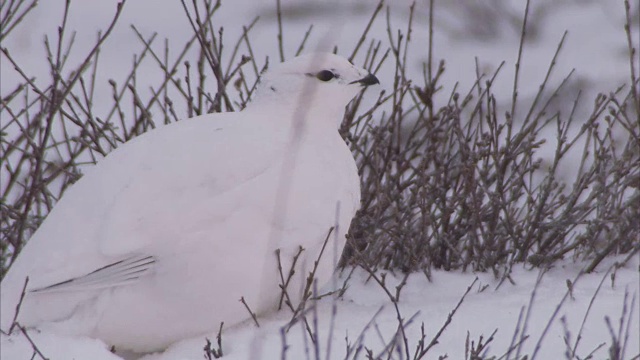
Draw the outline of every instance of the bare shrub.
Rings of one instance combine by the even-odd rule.
[[[546,91],[565,38],[561,39],[534,101],[526,108],[518,98],[518,78],[526,31],[528,5],[523,26],[510,110],[502,112],[491,87],[502,66],[493,74],[478,74],[474,87],[464,94],[454,90],[446,104],[437,104],[434,95],[440,88],[440,77],[445,70],[444,60],[435,66],[430,52],[421,83],[411,82],[406,77],[408,38],[389,36],[396,75],[390,113],[366,113],[349,122],[353,131],[350,139],[362,173],[363,200],[361,210],[352,224],[350,246],[345,253],[345,262],[385,269],[397,268],[407,272],[424,271],[428,274],[431,269],[489,271],[508,276],[512,264],[526,262],[534,266],[546,266],[561,258],[571,257],[591,261],[586,271],[592,271],[605,256],[624,253],[637,253],[640,249],[640,204],[638,192],[640,168],[640,127],[636,71],[633,56],[635,51],[629,39],[631,71],[629,84],[608,94],[599,94],[593,103],[591,114],[585,118],[575,114],[581,95],[575,97],[568,114],[550,110],[550,105],[573,74],[567,75],[558,87]],[[555,155],[546,163],[539,151],[549,140],[542,132],[550,127],[555,128]],[[559,169],[576,161],[580,164],[575,179],[567,183],[559,175]]]

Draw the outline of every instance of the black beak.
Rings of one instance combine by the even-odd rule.
[[[375,75],[371,74],[368,74],[368,75],[361,79],[351,82],[351,84],[357,83],[363,86],[375,85],[380,83],[378,79]]]

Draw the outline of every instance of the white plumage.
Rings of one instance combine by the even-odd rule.
[[[332,226],[339,226],[323,255],[316,274],[320,285],[332,275],[335,263],[334,249],[342,250],[349,224],[360,204],[360,185],[355,160],[337,130],[348,102],[365,86],[377,83],[377,78],[336,55],[313,53],[276,66],[263,75],[255,98],[243,112],[205,115],[159,128],[126,143],[102,160],[66,193],[22,251],[1,283],[1,329],[9,330],[26,276],[30,281],[17,321],[25,326],[99,338],[118,349],[145,352],[161,350],[173,342],[217,329],[223,320],[226,328],[250,317],[239,300],[242,296],[257,315],[275,310],[280,295],[275,249],[280,249],[285,272],[300,245],[305,249],[296,266],[296,274],[288,292],[299,300],[299,292]]]

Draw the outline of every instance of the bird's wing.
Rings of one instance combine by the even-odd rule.
[[[153,244],[181,240],[185,224],[217,222],[236,205],[226,194],[263,173],[279,160],[281,153],[277,134],[265,134],[264,122],[247,121],[246,113],[233,113],[189,119],[149,132],[121,146],[100,162],[68,190],[24,248],[2,282],[2,293],[20,292],[26,277],[30,277],[28,290],[75,288],[118,284],[127,279],[128,270],[124,267],[133,255],[152,256]]]
[[[105,288],[129,284],[151,272],[156,260],[153,256],[143,255],[128,258],[110,264],[97,269],[88,274],[60,282],[49,286],[32,289],[29,292],[38,293],[64,292],[67,291],[80,291]]]

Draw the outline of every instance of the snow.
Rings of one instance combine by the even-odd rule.
[[[424,322],[427,342],[438,331],[462,295],[477,276],[478,280],[427,358],[434,359],[445,353],[452,359],[463,359],[467,332],[472,340],[483,334],[485,339],[496,329],[488,354],[500,356],[508,350],[522,310],[527,309],[539,275],[537,270],[517,268],[512,275],[515,285],[505,281],[498,289],[498,281],[490,274],[451,273],[435,271],[431,283],[421,274],[412,274],[400,296],[399,308],[405,320],[418,313],[407,327],[410,348],[414,349],[419,338],[420,324]],[[533,38],[526,44],[519,97],[526,103],[537,90],[564,30],[570,31],[555,70],[555,84],[572,69],[576,70],[572,87],[592,91],[582,97],[587,107],[594,92],[608,92],[628,81],[629,64],[623,27],[623,4],[600,1],[569,1],[547,13]],[[604,316],[610,317],[613,328],[617,330],[623,311],[630,322],[625,359],[640,355],[639,262],[636,257],[625,268],[617,269],[614,282],[606,269],[617,259],[610,259],[593,274],[582,275],[574,285],[572,295],[561,306],[542,342],[537,359],[565,359],[563,317],[573,345],[586,317],[577,352],[583,358],[599,345],[606,344],[594,354],[594,358],[607,358],[611,337]],[[519,29],[507,26],[503,18],[497,17],[499,37],[483,39],[468,31],[473,15],[460,12],[463,2],[435,2],[443,8],[436,22],[435,57],[445,59],[448,66],[442,80],[447,87],[441,94],[447,98],[452,85],[460,81],[460,89],[467,89],[475,77],[475,57],[484,73],[490,74],[504,59],[507,63],[493,88],[502,104],[510,100]],[[392,340],[397,330],[397,315],[387,295],[360,269],[348,280],[349,288],[342,299],[323,298],[309,315],[310,322],[317,317],[321,358],[325,358],[330,338],[331,358],[345,358],[345,336],[352,346],[363,333],[361,343],[377,352]],[[122,79],[130,65],[133,54],[141,45],[126,25],[133,23],[147,36],[155,31],[177,45],[190,36],[191,31],[184,16],[172,16],[182,12],[179,2],[150,5],[148,1],[130,1],[126,6],[122,21],[103,51],[102,64],[109,63],[109,71],[98,73],[98,82],[105,83],[108,78]],[[311,7],[305,18],[285,20],[285,38],[300,38],[311,22],[316,26],[308,43],[311,49],[330,48],[335,42],[343,54],[351,50],[371,12],[356,6],[334,4],[337,17],[313,15],[315,1],[305,1]],[[258,330],[250,321],[223,331],[224,359],[264,359],[281,358],[282,342],[281,329],[292,317],[288,310],[262,317]],[[34,13],[4,43],[28,70],[40,78],[48,76],[40,34],[54,36],[61,14],[59,3],[41,2]],[[528,338],[520,354],[532,354],[541,335],[567,291],[567,280],[574,281],[583,264],[559,263],[545,275],[536,291],[527,328]],[[252,42],[257,57],[277,57],[272,1],[252,2],[224,2],[218,20],[225,28],[225,37],[232,40],[241,30],[237,24],[247,24],[256,14],[262,17],[253,33]],[[40,351],[50,359],[117,359],[102,342],[94,339],[31,331],[29,335]],[[83,54],[95,39],[95,31],[106,26],[115,8],[115,2],[80,2],[72,4],[71,27],[78,29],[75,54]],[[419,2],[410,55],[412,63],[411,74],[420,76],[427,35],[426,3]],[[147,360],[203,359],[204,338],[198,337],[171,345],[164,353],[146,356]],[[302,327],[296,324],[286,335],[287,359],[315,358]],[[29,359],[33,351],[31,344],[21,335],[8,337],[1,335],[1,359]],[[408,0],[391,3],[393,25],[402,30],[406,27]],[[4,94],[15,86],[17,75],[3,66],[1,89]],[[382,16],[374,24],[371,35],[386,40],[386,25]],[[139,73],[140,89],[153,82],[153,71]],[[379,76],[383,88],[393,79],[390,69],[385,67]],[[285,52],[289,58],[297,47],[297,42],[286,42]],[[524,2],[515,0],[510,2],[516,14],[521,14]],[[98,89],[98,98],[110,98],[108,89]],[[395,285],[401,277],[388,275],[387,280]],[[295,1],[283,1],[284,7],[297,5]],[[340,285],[347,275],[343,274],[334,281]],[[157,16],[147,16],[151,5]],[[214,344],[216,333],[208,336]],[[633,38],[638,40],[636,23]],[[174,21],[164,21],[170,15]]]
[[[573,347],[582,326],[582,331],[576,354],[582,358],[604,343],[594,354],[594,358],[606,358],[612,340],[604,318],[608,316],[617,332],[620,318],[624,315],[625,326],[630,321],[625,358],[631,358],[640,353],[640,322],[638,318],[638,297],[640,291],[637,259],[615,272],[615,281],[611,281],[611,272],[606,270],[618,259],[609,259],[602,271],[577,277],[582,264],[561,262],[542,276],[540,284],[536,288],[539,272],[517,267],[513,273],[514,285],[507,281],[498,287],[499,281],[490,274],[464,274],[452,272],[434,271],[432,283],[422,274],[411,274],[400,294],[399,308],[404,320],[413,319],[405,328],[411,355],[420,340],[420,325],[424,323],[426,342],[430,342],[474,279],[478,278],[436,345],[425,359],[433,359],[446,354],[452,359],[463,359],[467,334],[475,341],[482,335],[485,340],[497,329],[486,355],[502,356],[509,349],[521,311],[531,309],[525,332],[529,337],[523,344],[520,355],[532,354],[547,323],[551,324],[537,355],[539,359],[563,359],[565,350],[563,318]],[[308,320],[318,337],[321,359],[365,358],[364,353],[355,358],[353,354],[359,344],[369,348],[376,356],[395,337],[398,323],[396,313],[389,298],[379,285],[374,282],[365,271],[360,269],[351,276],[348,289],[342,298],[324,297],[307,314]],[[291,319],[291,311],[281,311],[259,319],[259,329],[251,322],[223,330],[222,343],[223,359],[269,359],[282,358],[283,329]],[[50,359],[68,359],[70,354],[77,354],[77,359],[115,359],[104,344],[89,338],[67,338],[56,335],[31,331],[30,335],[40,351]],[[198,360],[203,358],[205,341],[203,336],[176,343],[164,352],[145,356],[143,360]],[[300,322],[286,333],[286,359],[315,358],[314,350]],[[2,339],[2,359],[26,359],[31,353],[31,346],[23,336]],[[402,275],[387,274],[388,288],[395,292],[394,287],[401,282]],[[573,283],[572,295],[560,303],[567,293],[567,279]],[[346,271],[334,279],[341,285],[348,275]],[[216,331],[206,336],[215,344]],[[347,356],[347,340],[351,347],[351,356]],[[392,359],[404,359],[396,353]],[[536,294],[530,304],[533,288]]]
[[[575,69],[574,82],[587,91],[593,84],[605,94],[628,81],[629,65],[624,28],[624,8],[622,2],[613,6],[606,0],[593,1],[566,1],[554,8],[542,3],[538,16],[532,15],[537,21],[530,20],[529,37],[524,52],[520,83],[520,98],[527,99],[536,93],[564,31],[568,31],[568,37],[556,66],[554,82],[558,84],[571,69]],[[520,18],[524,10],[524,1],[510,0],[510,12],[507,17],[496,11],[488,11],[496,18],[485,19],[488,24],[497,23],[494,37],[483,37],[471,25],[485,20],[474,12],[462,11],[469,6],[463,1],[442,2],[436,5],[434,60],[445,59],[447,70],[443,75],[443,98],[448,98],[455,82],[459,82],[459,89],[468,89],[475,82],[475,57],[485,74],[491,74],[503,60],[507,63],[492,88],[506,101],[510,100],[520,27],[508,24],[509,16]],[[168,2],[159,7],[146,0],[127,2],[119,24],[103,48],[101,62],[109,64],[108,71],[98,71],[98,83],[105,84],[108,79],[123,80],[132,64],[133,54],[144,46],[128,26],[133,23],[146,37],[157,31],[160,39],[168,39],[170,58],[175,57],[184,42],[191,37],[192,31],[180,2]],[[292,57],[309,25],[313,22],[314,28],[307,43],[306,51],[328,51],[336,44],[341,54],[350,54],[373,11],[374,4],[364,6],[356,2],[333,2],[329,11],[321,0],[283,1],[285,58]],[[242,32],[242,25],[247,25],[257,16],[261,17],[250,34],[254,55],[261,60],[266,56],[277,59],[277,46],[274,1],[240,0],[224,3],[215,17],[215,26],[224,27],[223,38],[233,43]],[[50,77],[42,44],[42,33],[54,39],[62,14],[62,6],[54,2],[42,2],[20,27],[4,43],[21,65],[38,79]],[[69,29],[77,29],[72,54],[84,54],[94,45],[97,30],[106,28],[114,14],[116,0],[72,3],[69,19]],[[409,57],[410,63],[409,74],[416,79],[422,79],[422,62],[426,60],[426,46],[428,39],[428,3],[417,1]],[[406,29],[411,0],[389,2],[392,32]],[[157,83],[159,77],[153,62],[144,62],[136,77],[140,88]],[[373,24],[369,38],[385,41],[388,37],[384,12]],[[13,88],[19,76],[14,72],[6,70],[0,88],[4,93]],[[173,16],[168,23],[163,16],[147,16],[150,5],[156,11]],[[110,88],[96,89],[107,97],[111,97]],[[390,63],[385,69],[391,79],[393,67]],[[69,68],[73,68],[83,59],[77,59]],[[289,8],[296,16],[286,17]],[[538,7],[532,3],[532,14]],[[637,22],[634,29],[637,40]]]

